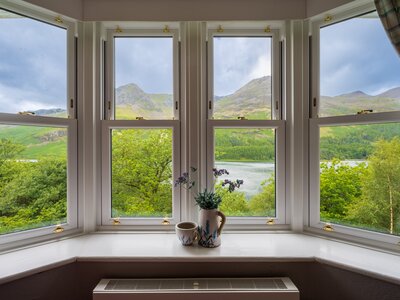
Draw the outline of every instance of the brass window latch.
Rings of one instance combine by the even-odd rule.
[[[267,225],[274,225],[275,224],[275,220],[273,219],[268,219],[266,222]]]
[[[23,115],[31,115],[32,116],[36,115],[35,112],[29,111],[21,111],[23,112],[18,112],[18,114]]]
[[[64,229],[60,224],[58,225],[56,225],[55,230],[54,228],[53,233],[61,233],[65,230]]]
[[[328,224],[328,223],[324,225],[322,229],[325,231],[331,232],[334,231],[334,227],[330,224]]]
[[[113,225],[120,225],[121,223],[120,219],[118,218],[113,218]]]
[[[366,114],[371,113],[374,111],[371,109],[364,109],[366,110],[361,110],[356,113],[358,114]]]

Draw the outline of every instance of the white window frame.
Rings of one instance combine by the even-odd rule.
[[[368,114],[335,116],[318,118],[320,98],[320,91],[319,82],[320,74],[319,70],[320,66],[320,54],[319,50],[320,38],[319,34],[320,28],[362,15],[375,10],[374,4],[369,4],[332,16],[332,20],[327,23],[324,19],[315,20],[312,25],[312,51],[313,55],[312,72],[312,98],[315,105],[311,105],[311,117],[309,121],[310,138],[309,149],[309,170],[310,174],[309,189],[310,194],[309,223],[308,225],[311,230],[324,234],[344,238],[353,237],[392,244],[396,244],[400,242],[400,237],[393,235],[376,232],[359,228],[324,222],[320,220],[320,128],[326,126],[358,125],[367,124],[379,124],[400,122],[400,112],[385,112]],[[324,230],[325,225],[331,225],[334,231]]]
[[[214,151],[214,133],[216,128],[248,128],[275,129],[275,172],[276,186],[275,190],[276,208],[276,212],[275,217],[271,216],[253,217],[229,217],[227,222],[232,228],[236,225],[248,225],[255,227],[262,225],[262,228],[274,228],[270,224],[279,225],[287,224],[286,217],[286,199],[285,176],[285,121],[281,119],[282,112],[281,87],[281,70],[280,33],[280,29],[268,29],[228,29],[214,28],[208,30],[208,36],[207,63],[208,73],[207,108],[208,116],[206,122],[207,131],[206,135],[207,153],[207,160],[206,164],[207,176],[207,185],[208,189],[212,188],[214,179],[212,170],[215,164]],[[269,37],[272,39],[271,44],[272,93],[271,98],[271,120],[226,120],[212,119],[213,109],[214,105],[213,100],[214,89],[213,50],[213,38],[218,36],[223,37]]]
[[[163,217],[128,217],[112,218],[111,163],[111,129],[128,129],[143,128],[154,129],[161,128],[172,129],[173,135],[172,147],[173,171],[173,181],[180,176],[181,170],[180,163],[181,159],[180,152],[181,146],[180,137],[181,133],[180,110],[179,53],[179,30],[175,29],[159,27],[161,29],[124,29],[120,30],[110,29],[107,30],[106,54],[107,58],[106,63],[106,110],[105,108],[107,120],[102,120],[102,193],[101,216],[101,226],[105,227],[116,224],[116,219],[119,226],[114,229],[171,229],[171,226],[181,221],[181,206],[180,187],[172,185],[172,216],[167,218]],[[173,80],[174,116],[172,120],[114,120],[115,102],[115,94],[114,38],[119,36],[130,37],[171,37],[173,40]]]
[[[6,234],[0,236],[0,249],[5,249],[14,244],[25,244],[37,239],[52,237],[57,238],[71,233],[76,231],[78,227],[78,188],[77,161],[78,157],[77,150],[77,131],[76,108],[76,101],[75,97],[76,93],[75,79],[76,75],[75,64],[76,58],[75,43],[76,29],[74,23],[56,14],[51,15],[36,11],[21,5],[1,2],[0,8],[22,16],[65,29],[67,36],[67,97],[65,105],[69,118],[47,117],[15,114],[9,113],[0,113],[0,125],[19,125],[26,126],[57,127],[66,128],[68,132],[67,153],[67,222],[62,224],[56,224],[62,227],[62,231],[54,232],[56,226],[53,225]]]

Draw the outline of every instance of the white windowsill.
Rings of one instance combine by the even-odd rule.
[[[181,246],[174,233],[97,233],[80,236],[28,248],[0,254],[0,284],[77,261],[182,261],[245,261],[282,262],[315,261],[391,282],[400,285],[400,256],[334,241],[302,234],[286,233],[224,233],[222,237],[222,244],[219,248],[208,249],[197,246],[186,247]]]

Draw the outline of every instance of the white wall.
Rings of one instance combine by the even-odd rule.
[[[130,20],[145,21],[174,21],[191,20],[195,21],[212,20],[267,20],[300,19],[305,18],[306,14],[305,7],[305,0],[202,0],[112,0],[84,0],[84,19],[90,21],[99,21],[103,20],[114,21],[126,21]]]
[[[26,2],[48,9],[52,11],[75,19],[82,20],[83,16],[83,0],[23,0]]]
[[[307,17],[311,17],[329,10],[340,6],[351,2],[354,2],[356,0],[306,0],[306,15]]]

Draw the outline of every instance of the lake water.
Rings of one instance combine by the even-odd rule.
[[[217,161],[215,166],[219,169],[227,169],[230,174],[225,176],[220,177],[221,180],[228,179],[233,180],[240,179],[244,180],[244,184],[240,187],[239,191],[244,192],[247,199],[248,199],[262,191],[261,183],[266,180],[271,176],[274,176],[275,167],[274,163],[246,162],[227,162]],[[348,165],[353,167],[365,161],[361,160],[355,161],[356,160],[341,161],[341,163]]]
[[[230,174],[223,176],[219,177],[219,179],[223,180],[227,178],[231,180],[242,179],[245,183],[240,187],[239,191],[244,192],[247,199],[248,199],[260,192],[261,192],[262,188],[261,183],[269,178],[269,177],[274,175],[275,163],[245,162],[227,162],[217,161],[215,164],[218,169],[227,169]]]

